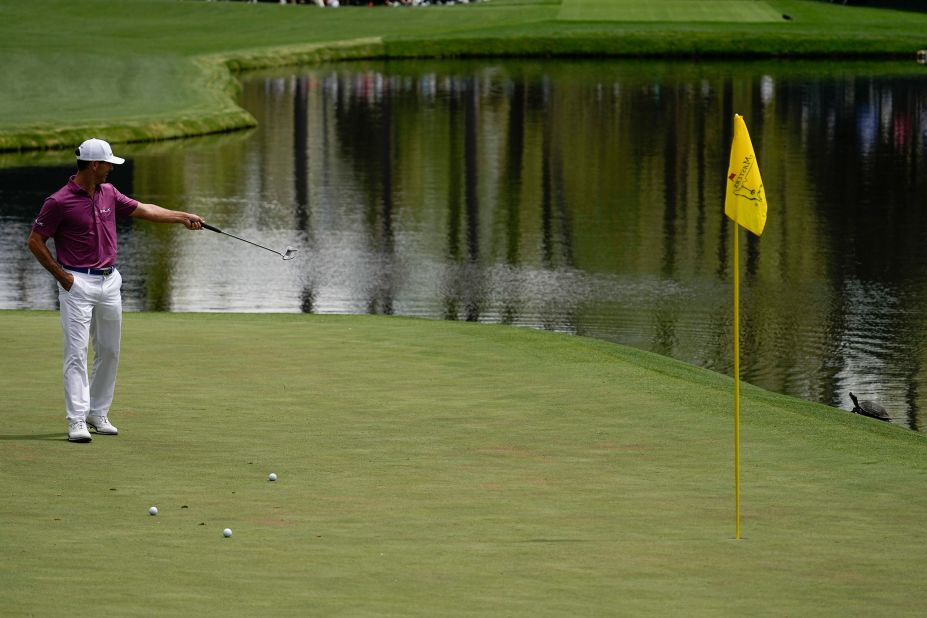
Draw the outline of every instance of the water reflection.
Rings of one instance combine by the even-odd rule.
[[[194,235],[160,226],[128,223],[121,229],[126,308],[180,311],[285,311],[394,314],[512,324],[590,336],[638,346],[722,372],[731,373],[731,226],[723,216],[723,182],[734,111],[745,114],[770,195],[770,217],[764,237],[743,242],[742,345],[744,379],[766,388],[849,409],[848,390],[882,401],[897,421],[922,430],[925,299],[924,199],[927,176],[927,74],[904,65],[718,64],[601,61],[561,62],[345,64],[286,74],[257,75],[246,80],[241,101],[259,120],[260,128],[246,135],[125,148],[134,164],[112,177],[119,187],[147,200],[199,212],[221,227],[271,246],[300,245],[299,259],[287,263],[214,235]],[[30,168],[9,155],[0,160],[0,254],[13,271],[0,274],[0,307],[55,307],[54,286],[23,247],[29,223],[42,199],[71,173],[68,157]]]

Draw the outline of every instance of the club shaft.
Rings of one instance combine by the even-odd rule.
[[[283,254],[279,252],[259,244],[243,238],[237,236],[224,231],[216,227],[207,224],[203,224],[204,228],[233,238],[238,240],[252,245],[282,256]]]

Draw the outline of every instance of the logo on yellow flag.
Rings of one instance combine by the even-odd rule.
[[[767,219],[767,208],[765,191],[751,140],[742,116],[734,115],[734,134],[731,149],[725,203],[725,214],[735,222],[758,236],[762,234]]]

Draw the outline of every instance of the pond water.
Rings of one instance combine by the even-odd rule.
[[[734,112],[746,117],[771,205],[763,237],[741,236],[742,373],[744,380],[765,388],[849,410],[848,390],[883,403],[898,424],[924,431],[927,300],[927,68],[911,64],[717,63],[603,60],[349,63],[246,76],[240,101],[261,123],[252,132],[115,149],[132,160],[109,177],[116,187],[140,199],[201,214],[217,227],[281,251],[289,244],[301,250],[292,262],[220,235],[140,222],[121,223],[120,259],[126,310],[369,313],[513,324],[630,344],[726,374],[732,373],[731,223],[723,216],[723,192]],[[57,302],[54,284],[24,247],[30,224],[44,198],[74,173],[68,152],[0,156],[0,277],[0,308],[54,309]]]

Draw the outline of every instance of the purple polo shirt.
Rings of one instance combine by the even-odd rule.
[[[123,195],[112,184],[106,183],[98,186],[92,197],[76,183],[73,175],[67,184],[45,200],[32,228],[35,232],[46,238],[53,237],[58,261],[67,266],[86,268],[103,268],[116,264],[117,250],[116,227],[116,217],[128,217],[138,207],[138,201]]]

